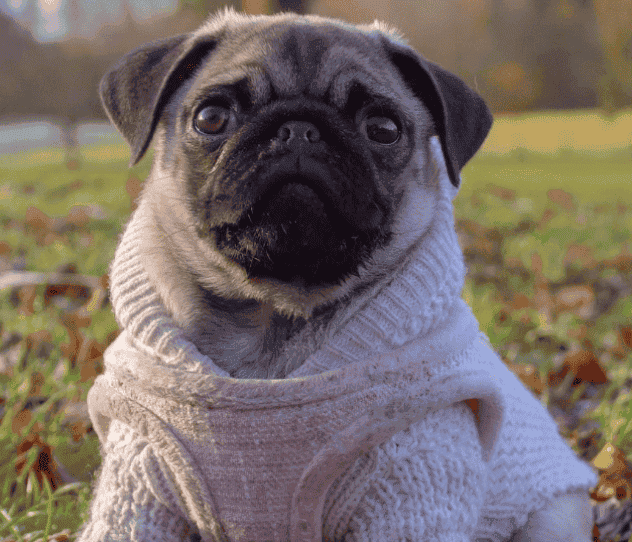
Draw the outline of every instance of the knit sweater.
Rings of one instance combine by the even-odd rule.
[[[79,542],[188,540],[193,532],[206,541],[264,542],[339,540],[362,542],[377,540],[447,542],[481,540],[505,541],[537,510],[562,493],[595,485],[596,474],[570,450],[546,410],[497,357],[460,295],[466,271],[455,231],[451,201],[456,192],[444,174],[436,219],[393,276],[338,329],[332,330],[322,347],[284,380],[234,379],[197,350],[167,312],[143,268],[138,253],[144,210],[142,202],[129,222],[119,244],[110,274],[113,308],[123,332],[105,353],[105,373],[97,378],[87,400],[91,417],[102,445],[103,464],[90,516]]]

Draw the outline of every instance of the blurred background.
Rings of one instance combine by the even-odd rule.
[[[458,75],[482,95],[494,113],[495,123],[480,153],[468,163],[455,205],[456,227],[469,271],[462,295],[503,360],[548,409],[572,448],[600,472],[599,484],[591,491],[595,513],[594,541],[628,542],[632,536],[632,191],[632,0],[34,0],[0,0],[0,542],[73,541],[87,516],[94,474],[100,462],[99,445],[87,412],[86,396],[96,376],[103,372],[103,352],[119,333],[107,292],[109,266],[121,228],[128,219],[151,165],[149,156],[128,171],[129,149],[106,118],[97,94],[99,79],[118,58],[145,42],[194,30],[210,13],[227,5],[253,14],[287,10],[343,18],[355,24],[380,19],[399,29],[417,51]],[[43,493],[47,480],[56,493]]]
[[[399,28],[418,51],[458,75],[483,96],[495,114],[560,109],[597,109],[606,118],[632,105],[632,0],[433,0],[253,0],[217,1],[209,0],[0,0],[0,154],[42,146],[63,145],[72,156],[79,146],[118,137],[107,122],[96,92],[100,77],[117,58],[146,41],[193,30],[212,11],[227,5],[253,13],[268,13],[285,10],[339,17],[358,23],[381,19]]]

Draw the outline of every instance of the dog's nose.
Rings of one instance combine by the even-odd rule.
[[[299,146],[305,144],[312,144],[320,141],[320,133],[317,127],[312,123],[305,121],[296,121],[287,121],[278,129],[277,136],[280,141],[289,147]]]

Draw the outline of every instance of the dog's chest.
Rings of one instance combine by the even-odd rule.
[[[284,378],[293,370],[297,368],[322,345],[330,319],[323,316],[309,320],[289,318],[282,316],[264,307],[254,311],[243,311],[231,314],[229,318],[224,314],[218,315],[210,325],[202,326],[193,341],[201,352],[211,358],[216,365],[225,370],[234,378],[256,378],[261,379]]]

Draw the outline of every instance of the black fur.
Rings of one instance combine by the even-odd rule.
[[[433,118],[438,136],[441,142],[446,165],[452,184],[458,188],[460,180],[459,172],[481,146],[491,127],[493,118],[483,99],[467,86],[461,79],[437,65],[426,60],[410,48],[383,39],[385,49],[389,52],[392,60],[410,87],[421,101],[425,104]]]

